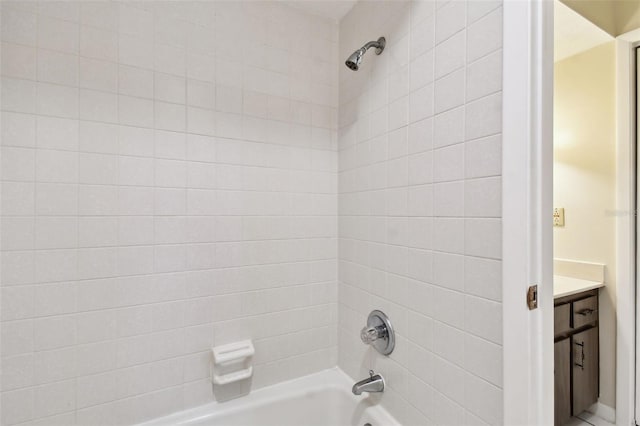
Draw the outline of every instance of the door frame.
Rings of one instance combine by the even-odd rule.
[[[552,425],[554,421],[553,338],[553,235],[552,231],[553,161],[553,2],[530,0],[524,1],[506,0],[503,4],[503,140],[502,148],[503,206],[503,379],[503,425]],[[529,310],[526,303],[527,288],[531,285],[538,285],[538,309]]]
[[[616,210],[617,214],[616,237],[616,271],[617,277],[616,306],[617,328],[616,345],[616,405],[615,416],[617,425],[629,426],[637,423],[637,414],[640,407],[640,395],[637,388],[639,368],[636,363],[637,339],[636,307],[638,302],[636,288],[636,219],[635,215],[636,203],[636,133],[635,128],[636,98],[635,94],[636,80],[636,46],[640,40],[640,31],[636,30],[616,38],[616,123],[617,127],[616,154]]]

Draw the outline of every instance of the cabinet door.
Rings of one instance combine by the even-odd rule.
[[[584,411],[597,401],[599,392],[599,356],[598,327],[594,327],[572,336],[573,362],[573,408],[572,415],[578,415]]]
[[[570,342],[571,338],[564,338],[566,339],[555,342],[554,347],[554,370],[555,392],[555,426],[562,426],[570,419],[571,415],[570,377],[571,367],[571,359],[570,355],[571,351]]]

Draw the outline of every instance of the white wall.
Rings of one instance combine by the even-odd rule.
[[[358,73],[340,67],[339,158],[339,365],[355,379],[365,377],[370,367],[385,374],[388,387],[381,400],[402,423],[409,424],[502,424],[501,190],[502,10],[500,1],[455,1],[443,2],[359,2],[340,24],[340,59],[367,41],[386,35],[388,48],[378,57],[369,51]],[[370,309],[385,310],[398,332],[397,348],[388,359],[365,347],[357,337]]]
[[[615,407],[616,347],[616,214],[616,169],[615,42],[610,42],[555,63],[554,82],[554,206],[565,208],[565,226],[554,228],[554,257],[595,262],[605,264],[605,286],[600,293],[600,401],[610,407]]]
[[[42,418],[45,424],[128,424],[212,400],[208,347],[250,336],[256,345],[254,388],[331,366],[336,364],[337,24],[268,2],[2,2],[2,405],[3,426]]]

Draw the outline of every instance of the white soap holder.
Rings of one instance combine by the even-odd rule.
[[[224,385],[236,382],[250,378],[254,372],[251,363],[251,359],[255,352],[251,339],[243,341],[215,347],[212,348],[213,360],[212,379],[214,384],[219,385]]]

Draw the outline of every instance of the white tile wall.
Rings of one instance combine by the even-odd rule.
[[[129,424],[212,400],[208,347],[250,337],[257,348],[254,388],[336,365],[337,286],[337,24],[272,2],[2,2],[2,149],[1,424]]]
[[[365,42],[386,35],[388,45],[382,55],[367,54],[357,74],[340,66],[339,151],[339,365],[355,379],[365,377],[370,367],[385,374],[388,388],[381,400],[403,424],[502,424],[501,211],[501,120],[502,10],[501,1],[455,0],[441,2],[416,0],[396,2],[359,2],[340,24],[340,59],[345,57]],[[398,335],[396,351],[387,359],[361,344],[357,337],[370,309],[382,309],[391,317]]]

